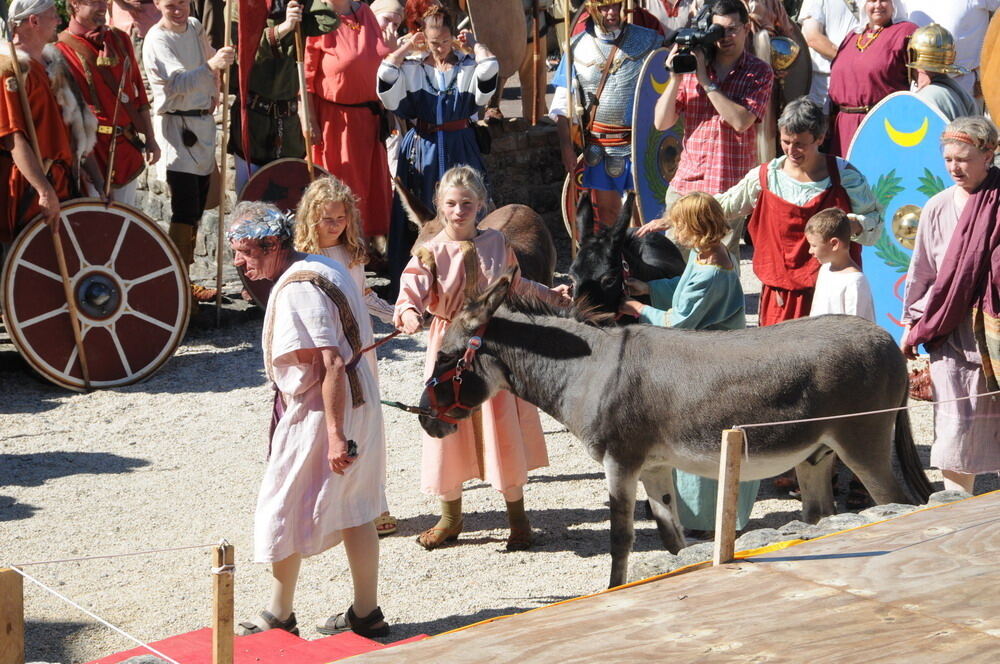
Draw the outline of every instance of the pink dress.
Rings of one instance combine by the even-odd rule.
[[[316,124],[320,127],[321,136],[314,137],[313,160],[333,175],[344,181],[359,198],[359,209],[365,236],[386,235],[388,231],[391,202],[390,179],[386,149],[380,138],[380,116],[371,111],[382,109],[376,93],[377,72],[383,58],[390,53],[383,41],[376,18],[366,3],[356,3],[355,15],[340,16],[338,28],[322,36],[308,38],[305,62],[307,88],[313,97]]]
[[[480,478],[501,491],[527,484],[527,471],[548,465],[548,458],[537,408],[505,391],[501,391],[482,405],[479,432],[473,417],[460,422],[456,432],[442,439],[436,439],[424,434],[421,475],[421,491],[433,495],[442,496],[461,487],[466,480]],[[412,258],[401,276],[400,293],[396,305],[397,314],[409,308],[421,314],[426,311],[434,315],[430,328],[424,378],[430,377],[440,346],[451,320],[463,308],[469,276],[466,271],[464,253],[474,250],[477,255],[477,273],[473,276],[479,293],[517,262],[500,231],[485,229],[470,241],[452,241],[442,232],[423,247],[433,259],[433,269],[417,258]],[[512,285],[518,291],[537,289],[548,293],[545,287],[517,276]]]

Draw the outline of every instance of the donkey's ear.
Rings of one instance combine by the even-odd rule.
[[[627,194],[619,215],[612,230],[613,243],[620,245],[624,242],[625,236],[630,225],[635,197],[635,193],[631,191]]]
[[[463,322],[472,330],[488,323],[506,297],[518,267],[515,265],[508,269],[503,275],[490,285],[486,289],[480,296],[470,303],[467,309],[467,317]]]
[[[589,194],[583,195],[578,203],[576,211],[576,218],[578,237],[581,243],[593,233],[594,223],[594,212],[592,203]]]
[[[408,218],[418,229],[422,228],[425,224],[434,219],[435,213],[431,210],[403,184],[399,177],[393,177],[393,183]]]

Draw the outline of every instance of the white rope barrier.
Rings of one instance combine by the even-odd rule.
[[[759,423],[736,425],[730,428],[739,430],[771,426],[795,424],[842,419],[885,413],[944,404],[983,397],[1000,395],[1000,390],[942,401],[933,401],[897,407],[868,411],[838,415]]]
[[[193,545],[132,552],[113,554],[61,559],[37,561],[22,563],[16,563],[11,567],[23,567],[27,566],[82,561],[116,558],[185,550],[203,548],[213,548],[219,546],[219,544],[208,544],[204,545]]]
[[[59,592],[44,584],[32,576],[16,567],[11,567],[11,569],[26,579],[34,583],[43,589],[66,602],[97,621],[157,656],[162,658],[171,664],[181,664],[180,662],[168,656],[93,613]]]

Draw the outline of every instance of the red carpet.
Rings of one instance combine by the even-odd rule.
[[[272,662],[281,662],[289,664],[324,664],[351,656],[426,638],[425,634],[387,645],[348,632],[311,641],[290,634],[281,630],[272,630],[259,634],[235,638],[234,664],[264,664]],[[209,627],[199,630],[150,643],[153,648],[184,664],[212,664],[212,632]],[[137,648],[95,660],[88,664],[116,664],[134,656],[152,654],[144,648]]]

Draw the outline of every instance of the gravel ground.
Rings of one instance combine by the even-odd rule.
[[[0,342],[0,565],[194,545],[211,545],[225,538],[236,546],[236,620],[252,617],[268,599],[268,571],[250,560],[253,505],[264,464],[265,435],[272,396],[261,369],[260,316],[244,315],[227,327],[195,329],[163,370],[139,386],[73,395],[32,377],[10,345]],[[414,416],[387,408],[388,496],[392,511],[400,520],[398,534],[381,540],[381,605],[394,630],[390,641],[421,633],[434,634],[494,616],[517,612],[603,589],[609,575],[607,495],[601,470],[559,423],[543,415],[551,466],[533,472],[525,497],[538,542],[532,552],[504,552],[505,518],[502,496],[480,482],[467,484],[465,532],[457,545],[428,553],[416,545],[413,537],[435,522],[436,500],[418,493],[419,426]],[[31,567],[25,571],[138,638],[149,642],[208,625],[212,608],[209,548]],[[132,647],[132,643],[30,583],[25,585],[27,660],[82,662]],[[311,625],[350,605],[348,564],[340,547],[305,562],[295,608],[306,639],[319,636]],[[419,394],[425,337],[398,338],[383,347],[379,363],[383,398],[413,403]],[[777,527],[801,516],[798,501],[777,495],[765,482],[749,528]],[[652,522],[638,519],[634,561],[654,555],[661,547]],[[931,436],[929,408],[914,411],[914,431],[925,463]],[[750,312],[755,312],[757,286],[744,268]],[[978,493],[997,486],[994,477],[977,486]],[[388,326],[376,324],[376,336],[389,332]]]

